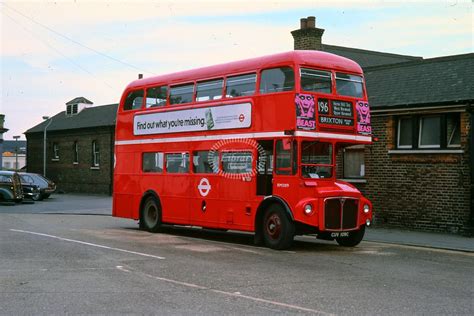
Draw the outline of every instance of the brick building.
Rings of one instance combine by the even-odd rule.
[[[473,130],[474,72],[474,54],[469,54],[427,59],[419,57],[391,54],[322,44],[323,29],[316,28],[314,18],[301,19],[301,28],[292,32],[296,49],[310,49],[326,51],[355,60],[363,67],[371,107],[373,135],[376,140],[370,147],[357,146],[345,149],[338,157],[338,177],[354,184],[373,201],[375,212],[375,225],[466,234],[472,234],[474,219],[474,143]]]
[[[27,140],[27,171],[43,174],[43,142],[45,128],[47,133],[46,154],[46,176],[56,182],[59,190],[67,192],[82,192],[104,194],[111,194],[112,190],[114,139],[117,104],[98,106],[92,106],[92,102],[84,98],[80,97],[66,103],[66,110],[57,114],[25,132]]]

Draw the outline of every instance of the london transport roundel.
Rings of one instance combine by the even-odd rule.
[[[211,186],[209,180],[206,178],[202,178],[199,183],[197,188],[198,188],[200,195],[204,197],[208,195],[211,189]]]

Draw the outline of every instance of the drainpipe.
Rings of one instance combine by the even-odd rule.
[[[470,128],[468,138],[469,153],[470,167],[470,214],[468,228],[468,235],[473,236],[474,234],[474,105],[470,102],[467,107],[467,111],[470,118]]]

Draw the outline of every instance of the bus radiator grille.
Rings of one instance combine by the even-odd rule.
[[[329,198],[325,200],[324,215],[324,219],[325,229],[330,230],[349,230],[357,228],[358,218],[358,200],[350,198]]]

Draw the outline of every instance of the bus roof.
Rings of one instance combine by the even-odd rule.
[[[292,64],[309,65],[329,69],[362,74],[362,69],[357,63],[349,59],[336,55],[319,51],[302,50],[298,50],[237,61],[194,69],[146,78],[133,81],[127,87],[127,89],[152,85],[155,84],[182,83],[210,78],[210,79],[234,73],[242,73],[254,71],[258,69],[273,67],[284,64]]]

